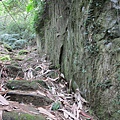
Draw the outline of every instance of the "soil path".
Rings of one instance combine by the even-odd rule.
[[[22,50],[13,50],[11,51],[7,50],[1,43],[0,48],[0,80],[1,86],[0,91],[1,95],[5,97],[5,99],[10,103],[7,106],[3,104],[0,107],[1,115],[3,118],[3,120],[12,120],[10,119],[19,120],[46,120],[81,120],[97,120],[92,111],[89,107],[88,108],[89,104],[81,95],[79,89],[78,90],[77,88],[75,92],[72,92],[72,89],[70,85],[64,77],[64,75],[60,72],[59,68],[52,66],[52,63],[48,60],[48,56],[44,54],[39,55],[37,52],[36,46],[32,47],[33,46],[28,46],[26,49]],[[2,99],[1,102],[2,104]]]

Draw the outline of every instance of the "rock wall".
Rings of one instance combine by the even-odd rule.
[[[90,105],[94,110],[96,114],[100,120],[118,120],[120,113],[119,107],[120,109],[120,0],[60,0],[46,0],[46,4],[44,14],[43,12],[44,19],[41,19],[42,26],[39,31],[37,40],[39,48],[40,53],[44,47],[44,52],[48,54],[54,65],[61,68],[61,72],[63,72],[67,80],[72,80],[73,86],[78,85],[83,95],[90,103]]]

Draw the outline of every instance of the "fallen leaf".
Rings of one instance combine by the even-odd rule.
[[[80,110],[78,109],[77,109],[77,117],[78,119],[80,117],[79,112],[80,114]]]
[[[61,72],[60,77],[65,78],[64,74],[62,73]]]
[[[84,103],[88,103],[88,101],[87,101],[82,97],[81,96],[81,101]]]
[[[56,90],[55,87],[53,87],[52,86],[51,91],[54,96],[56,94]]]
[[[52,96],[54,95],[50,95],[52,94],[48,91],[46,93],[47,97],[52,99],[54,102],[55,98]]]
[[[74,103],[72,107],[72,110],[75,116],[76,116],[77,105]]]
[[[25,80],[21,77],[18,76],[14,79],[17,80]]]
[[[87,115],[84,111],[80,111],[80,114],[87,118],[92,119],[90,120],[94,120],[90,117],[92,116]]]
[[[83,103],[89,103],[81,96],[80,91],[79,89],[76,89],[76,93],[77,93],[80,99]]]
[[[82,104],[80,100],[78,103],[78,109],[82,109]]]
[[[5,90],[1,85],[0,88],[0,92],[4,92]]]
[[[45,96],[46,96],[46,95],[38,90],[36,91],[38,95],[39,94]]]
[[[70,116],[71,117],[75,119],[73,120],[80,120],[76,117],[75,116],[75,115],[71,113],[66,110],[62,109],[58,109],[63,112],[64,112]]]
[[[2,120],[2,110],[0,110],[0,120]]]
[[[6,91],[0,90],[0,94],[3,95],[4,95],[9,91],[4,89]]]
[[[56,120],[55,116],[45,109],[41,107],[38,108],[38,109],[40,113],[44,114],[48,116],[54,120]]]
[[[36,115],[40,114],[38,112],[30,111],[29,112]]]
[[[2,110],[7,111],[8,111],[8,112],[13,110],[8,106],[0,106],[0,111],[4,111]]]
[[[56,81],[59,79],[59,76],[55,78],[54,79],[49,77],[47,77],[47,80]]]
[[[5,105],[9,105],[9,103],[4,97],[0,95],[0,104]]]
[[[63,112],[64,116],[66,119],[70,117],[69,116],[66,112]]]

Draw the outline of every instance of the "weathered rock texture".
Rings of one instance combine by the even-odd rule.
[[[100,120],[118,120],[120,113],[119,107],[120,109],[120,1],[118,0],[46,0],[46,4],[44,13],[40,20],[40,29],[38,33],[38,38],[37,40],[40,53],[44,47],[44,52],[47,53],[55,66],[60,67],[62,72],[64,73],[67,80],[72,80],[78,84],[80,89],[96,113]]]

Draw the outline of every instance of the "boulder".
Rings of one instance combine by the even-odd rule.
[[[18,76],[20,77],[24,77],[24,72],[23,72],[21,67],[14,65],[7,65],[7,68],[9,72],[8,71],[8,76],[14,78]]]

